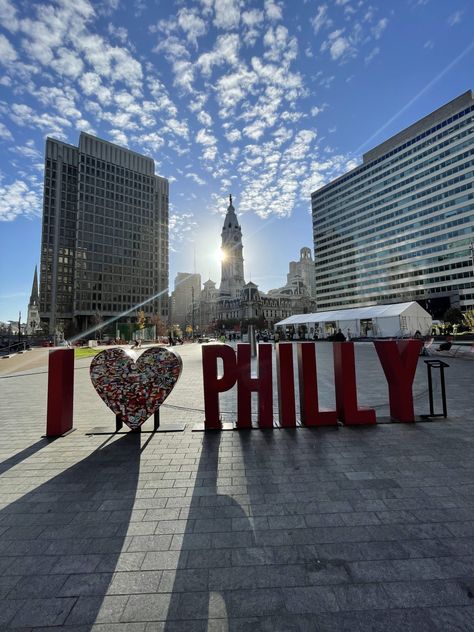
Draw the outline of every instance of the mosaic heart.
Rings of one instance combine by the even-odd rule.
[[[119,348],[107,349],[95,356],[91,363],[90,372],[91,381],[100,397],[115,414],[120,416],[122,421],[132,429],[137,429],[152,415],[165,400],[172,390],[180,376],[182,369],[182,361],[179,355],[164,347],[151,347],[139,356],[131,351]]]

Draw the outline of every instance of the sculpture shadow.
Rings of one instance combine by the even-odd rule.
[[[227,620],[237,615],[237,605],[229,590],[239,584],[231,571],[233,547],[237,537],[244,535],[249,545],[253,542],[251,523],[241,504],[232,497],[220,490],[225,490],[224,480],[240,473],[219,469],[219,452],[225,440],[224,434],[234,435],[234,433],[204,433],[197,473],[185,529],[182,535],[181,549],[176,571],[171,572],[169,586],[170,598],[164,632],[175,632],[187,630],[192,622],[192,632],[208,631],[209,621],[216,621],[222,631],[226,628]],[[238,524],[240,531],[237,535],[231,529]]]
[[[128,568],[133,567],[133,557],[124,561],[121,553],[125,544],[136,495],[140,464],[141,439],[139,434],[129,433],[104,444],[84,459],[0,510],[0,625],[20,628],[79,625],[84,632],[103,618],[111,611],[120,612],[125,598],[119,594],[107,596],[116,571],[126,562]],[[10,460],[12,465],[19,462],[44,444],[40,442]],[[141,558],[135,562],[139,569]]]

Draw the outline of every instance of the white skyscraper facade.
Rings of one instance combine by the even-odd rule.
[[[474,276],[472,256],[472,241],[474,237],[474,96],[468,91],[365,154],[361,165],[311,194],[316,277],[316,295],[318,310],[322,310],[417,300],[436,317],[440,317],[451,305],[465,310],[474,308]]]

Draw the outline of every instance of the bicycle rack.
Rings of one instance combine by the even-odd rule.
[[[428,376],[429,401],[430,413],[427,415],[422,415],[420,416],[426,418],[435,417],[447,417],[447,410],[446,391],[444,369],[450,365],[440,360],[423,360],[427,366]],[[441,394],[443,411],[442,413],[435,413],[434,410],[433,385],[432,376],[432,369],[439,369],[440,371]]]

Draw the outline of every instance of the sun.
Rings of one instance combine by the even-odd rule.
[[[220,264],[221,263],[227,259],[227,255],[225,251],[220,248],[219,249],[216,254],[217,260]]]

